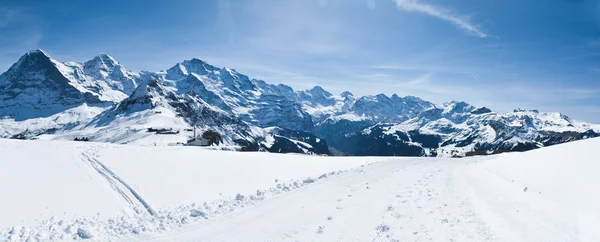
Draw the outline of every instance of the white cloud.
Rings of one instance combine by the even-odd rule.
[[[408,81],[409,82],[405,82],[404,85],[409,86],[419,86],[425,84],[430,84],[431,82],[431,77],[433,77],[433,73],[427,73],[423,75]]]
[[[398,8],[402,9],[406,11],[417,12],[425,14],[442,19],[449,22],[470,33],[482,38],[488,37],[488,35],[478,28],[479,27],[472,23],[464,16],[459,15],[448,9],[441,7],[424,3],[418,0],[394,0]]]
[[[0,9],[0,28],[3,28],[7,26],[11,23],[13,22],[19,17],[20,11],[15,9],[1,8]]]

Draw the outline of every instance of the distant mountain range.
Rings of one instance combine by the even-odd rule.
[[[24,139],[54,139],[71,140],[84,137],[92,141],[149,145],[172,145],[185,144],[193,135],[193,126],[200,133],[210,130],[218,132],[222,138],[221,147],[239,150],[340,155],[453,156],[480,155],[512,151],[522,151],[565,142],[599,136],[600,126],[571,119],[559,113],[544,113],[533,110],[518,110],[508,113],[497,113],[485,107],[475,107],[466,103],[455,101],[438,105],[413,96],[401,97],[395,94],[390,97],[383,94],[356,97],[347,91],[335,96],[318,86],[309,90],[297,91],[283,84],[273,85],[261,80],[252,79],[232,69],[215,67],[199,59],[185,60],[162,72],[130,72],[113,58],[103,53],[84,63],[58,62],[41,50],[34,50],[25,54],[0,77],[0,137]],[[167,135],[148,131],[148,129],[172,130]]]

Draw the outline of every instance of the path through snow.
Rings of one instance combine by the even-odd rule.
[[[7,158],[0,162],[0,188],[15,199],[0,200],[0,222],[15,226],[0,230],[0,241],[55,241],[88,239],[95,241],[455,241],[600,241],[600,197],[597,156],[595,152],[600,145],[600,139],[591,139],[527,152],[458,159],[358,157],[322,157],[210,151],[183,147],[162,147],[156,148],[63,142],[29,142],[0,140],[0,150]]]
[[[466,198],[456,191],[454,184],[454,172],[457,167],[472,164],[472,159],[410,159],[380,162],[343,174],[329,178],[317,184],[304,187],[296,191],[264,201],[255,207],[227,215],[221,218],[209,221],[204,221],[172,234],[139,238],[140,240],[159,241],[491,241],[499,239],[478,216]]]

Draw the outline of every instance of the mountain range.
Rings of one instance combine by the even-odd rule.
[[[476,107],[464,102],[433,103],[417,97],[379,94],[358,97],[347,91],[335,96],[318,86],[308,90],[297,91],[284,84],[273,85],[261,80],[253,79],[232,69],[215,67],[199,59],[185,60],[161,72],[136,72],[128,70],[112,57],[101,54],[84,63],[57,61],[40,49],[25,54],[0,77],[0,138],[71,140],[84,137],[92,141],[126,144],[157,145],[179,145],[187,143],[195,132],[215,131],[221,136],[219,147],[237,150],[338,155],[379,156],[457,156],[482,155],[513,151],[523,151],[565,142],[599,136],[600,125],[574,120],[562,114],[517,109],[507,113],[494,112],[486,107]],[[168,132],[152,132],[160,129]]]

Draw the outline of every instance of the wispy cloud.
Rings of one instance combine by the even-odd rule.
[[[480,75],[479,75],[475,73],[469,73],[473,78],[473,79],[477,81],[481,81],[481,79]]]
[[[4,8],[0,8],[0,28],[3,28],[7,26],[16,19],[19,15],[20,11],[15,9]]]
[[[432,80],[430,79],[432,78],[434,74],[432,73],[427,73],[423,75],[408,81],[404,83],[403,84],[407,86],[416,86],[420,85],[427,84],[431,83]]]
[[[472,77],[476,81],[481,81],[482,77],[478,74],[467,69],[463,67],[454,67],[431,65],[403,65],[386,64],[378,65],[371,66],[368,68],[380,70],[401,71],[415,71],[432,73],[455,74],[466,75]]]
[[[599,94],[600,94],[600,89],[595,89],[592,88],[588,89],[564,89],[556,90],[556,92],[563,96],[563,98],[571,100],[578,100],[589,99],[595,97]]]
[[[595,47],[600,47],[600,38],[598,38],[588,41],[588,46]]]
[[[406,11],[417,12],[425,14],[442,19],[449,22],[470,33],[481,38],[489,37],[488,35],[481,30],[478,26],[470,22],[467,17],[454,13],[454,11],[442,7],[424,3],[418,0],[394,0],[398,8],[402,9]]]
[[[332,10],[326,6],[331,2],[327,0],[319,0],[320,7],[316,8],[313,4],[307,4],[308,1],[278,1],[268,2],[268,8],[263,5],[265,3],[248,5],[244,10],[248,16],[252,16],[252,26],[261,26],[257,28],[253,27],[252,31],[246,33],[245,37],[236,40],[236,46],[245,50],[250,49],[254,52],[258,51],[264,54],[271,54],[278,57],[295,55],[300,56],[329,56],[358,51],[356,47],[352,46],[353,42],[347,40],[355,37],[350,25],[344,21],[335,18],[327,13]],[[238,31],[244,31],[241,27]]]
[[[382,78],[387,78],[391,77],[390,75],[381,73],[374,73],[376,74],[371,74],[361,75],[357,76],[357,78],[361,79],[365,79]]]

